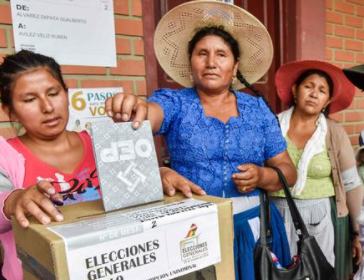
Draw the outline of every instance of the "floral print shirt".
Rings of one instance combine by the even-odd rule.
[[[163,134],[166,140],[170,156],[172,168],[205,190],[207,194],[222,197],[236,197],[244,195],[258,195],[258,190],[245,194],[238,192],[232,179],[232,174],[238,172],[237,166],[244,163],[252,163],[263,167],[265,161],[286,150],[286,144],[275,116],[269,109],[262,98],[255,97],[242,92],[234,91],[236,97],[239,116],[231,118],[225,123],[213,117],[206,116],[195,88],[175,89],[159,89],[148,100],[160,105],[164,113],[164,119],[158,134]]]

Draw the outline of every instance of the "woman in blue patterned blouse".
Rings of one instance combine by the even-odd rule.
[[[234,245],[236,279],[254,279],[254,249],[256,241],[259,237],[259,190],[274,191],[281,188],[276,171],[265,166],[275,166],[280,168],[286,176],[289,183],[293,184],[296,179],[296,171],[286,151],[286,143],[282,135],[276,118],[265,101],[261,96],[253,96],[233,89],[240,87],[251,87],[249,82],[254,82],[264,75],[270,65],[273,51],[269,35],[263,25],[255,18],[244,10],[229,4],[199,1],[186,3],[172,10],[162,18],[157,28],[155,36],[155,48],[159,62],[170,77],[187,88],[181,89],[159,89],[149,99],[148,108],[139,100],[130,101],[131,96],[119,95],[107,101],[106,111],[116,119],[124,117],[121,113],[126,115],[124,120],[131,115],[131,108],[137,109],[138,118],[148,110],[148,117],[155,132],[165,137],[170,155],[172,168],[187,178],[186,183],[179,189],[189,196],[193,192],[231,198],[233,202],[235,236]],[[272,249],[284,266],[290,262],[288,245],[282,220],[276,208],[271,205],[271,217],[274,240]],[[244,24],[227,24],[228,20],[223,16],[231,16],[231,21],[242,20]],[[166,194],[172,195],[177,191],[175,187],[165,187]],[[208,22],[200,22],[208,18]],[[246,32],[255,29],[253,33]],[[225,10],[227,14],[221,15]]]

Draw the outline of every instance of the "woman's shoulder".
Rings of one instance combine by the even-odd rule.
[[[0,137],[0,170],[5,171],[9,176],[13,176],[14,174],[19,174],[25,171],[22,169],[24,165],[24,157],[22,153],[20,152],[9,143],[13,142],[20,141],[18,137],[15,137],[7,140],[2,137]],[[15,170],[15,173],[13,172],[6,172],[6,171],[10,170]],[[20,179],[22,176],[18,177],[16,179]],[[12,180],[15,180],[13,177]]]
[[[12,138],[6,139],[2,137],[0,137],[0,149],[3,155],[4,151],[14,150],[14,148],[13,146],[20,142],[20,141],[18,137],[14,137]]]
[[[336,133],[334,132],[338,133],[342,133],[342,132],[346,133],[345,129],[344,128],[340,123],[335,120],[328,118],[326,118],[327,122],[327,125],[330,131]]]
[[[83,130],[79,132],[74,132],[77,133],[79,136],[80,137],[89,141],[91,141],[91,139],[90,134],[85,130]]]
[[[350,140],[348,135],[345,129],[341,124],[334,120],[330,119],[327,118],[327,126],[328,128],[327,139],[333,139],[331,140],[337,144],[334,145],[341,146],[350,145],[351,148],[351,145]]]
[[[235,93],[237,97],[238,103],[247,104],[247,105],[251,105],[253,106],[252,108],[259,110],[266,107],[266,105],[262,97],[261,96],[257,96],[241,91],[235,91]]]
[[[176,104],[185,103],[187,102],[190,103],[194,101],[198,100],[198,98],[195,89],[193,88],[172,89],[168,88],[161,88],[154,91],[152,96],[149,99],[149,101],[159,102],[168,101],[166,100],[172,101]]]
[[[23,152],[24,148],[25,148],[24,145],[18,136],[11,138],[5,140],[5,141],[8,145],[9,146],[16,150],[20,152]],[[1,146],[2,149],[6,148],[7,144],[6,146],[5,143],[2,143]]]
[[[153,95],[156,94],[161,94],[179,96],[183,96],[188,95],[195,94],[195,92],[194,88],[184,88],[178,89],[164,88],[161,88],[154,90]]]
[[[80,132],[71,132],[76,134],[75,135],[81,139],[83,146],[85,146],[87,148],[92,146],[92,142],[91,137],[89,133],[86,131],[84,130]]]
[[[14,137],[6,139],[2,137],[0,138],[2,143],[4,141],[5,141],[10,144],[16,143],[20,142],[20,140],[18,136],[17,136],[15,137]]]
[[[239,91],[235,90],[234,93],[236,94],[238,101],[247,102],[258,102],[258,100],[257,96],[255,96],[243,91]]]
[[[268,106],[263,97],[259,96],[255,96],[244,92],[238,91],[240,92],[236,92],[237,100],[237,102],[240,107],[243,111],[254,119],[264,120],[269,119],[271,119],[274,115]]]

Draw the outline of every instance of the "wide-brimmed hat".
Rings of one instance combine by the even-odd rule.
[[[351,82],[357,87],[364,91],[364,64],[360,65],[358,65],[351,68],[343,69],[344,73]]]
[[[300,61],[292,62],[281,66],[276,73],[275,80],[278,96],[285,105],[291,105],[293,100],[292,87],[302,73],[310,69],[320,70],[326,73],[332,78],[333,85],[331,101],[329,107],[329,114],[334,113],[342,110],[351,105],[355,92],[355,88],[346,77],[341,69],[329,63],[316,60],[304,60]]]
[[[264,25],[256,18],[245,10],[239,7],[234,5],[216,1],[212,1],[199,0],[184,3],[172,9],[161,18],[155,31],[154,42],[155,53],[158,61],[165,72],[176,82],[186,87],[193,86],[191,78],[191,69],[188,51],[188,43],[199,29],[206,26],[223,26],[224,30],[226,31],[236,39],[239,45],[241,55],[238,69],[244,77],[249,83],[253,83],[260,79],[267,71],[271,65],[273,54],[273,48],[270,36]],[[233,84],[233,88],[242,88],[245,86],[238,81]]]

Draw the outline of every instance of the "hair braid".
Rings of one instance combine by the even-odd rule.
[[[245,78],[238,69],[236,77],[242,84],[244,84],[246,88],[250,89],[256,97],[261,98],[262,98],[265,103],[269,109],[276,118],[279,125],[279,121],[277,116],[268,102],[264,95],[248,82]]]

